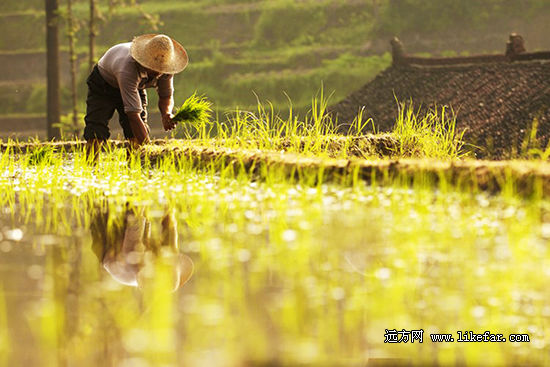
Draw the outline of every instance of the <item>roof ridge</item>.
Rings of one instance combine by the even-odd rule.
[[[526,52],[523,37],[515,33],[510,33],[509,40],[506,44],[506,49],[504,54],[490,54],[467,56],[445,57],[420,57],[408,55],[405,51],[403,43],[396,37],[391,40],[393,65],[398,66],[414,65],[418,66],[437,67],[451,66],[469,64],[507,63],[533,61],[550,61],[550,51]]]

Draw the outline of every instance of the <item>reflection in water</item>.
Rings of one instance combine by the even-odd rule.
[[[152,279],[155,273],[155,265],[160,263],[169,269],[169,284],[164,286],[174,291],[178,289],[186,283],[192,275],[194,266],[192,260],[186,255],[179,252],[178,241],[177,223],[173,212],[167,210],[161,221],[161,233],[157,238],[151,235],[151,225],[143,208],[131,209],[127,207],[123,214],[114,214],[103,208],[97,208],[91,224],[92,240],[92,249],[106,271],[118,282],[125,285],[142,288]]]
[[[424,364],[451,365],[507,365],[543,365],[548,359],[548,299],[550,222],[547,201],[525,202],[511,198],[452,193],[434,194],[430,191],[389,188],[293,185],[222,179],[209,174],[155,171],[151,175],[137,174],[94,178],[92,194],[57,195],[71,207],[66,210],[44,204],[44,217],[59,226],[52,228],[16,213],[14,223],[8,210],[0,212],[0,366],[173,366],[344,365],[365,366],[367,358],[413,358]],[[384,332],[389,328],[449,333],[459,330],[530,333],[532,342],[521,345],[465,343],[384,344]],[[164,259],[162,253],[177,254],[176,226],[184,246],[194,253],[201,276],[186,284],[185,291],[168,292],[183,283],[176,262],[159,267],[153,288],[147,285],[147,262]],[[47,176],[23,180],[19,191],[43,189]],[[117,205],[128,196],[148,205],[146,211],[125,209]],[[101,193],[111,180],[120,185],[120,196],[104,199]],[[165,202],[176,207],[177,226],[172,215],[161,210]],[[105,200],[110,209],[88,209],[97,200]],[[14,208],[40,201],[40,197],[22,199]],[[91,250],[90,226],[80,231],[82,223],[91,223],[95,255]],[[86,176],[76,174],[66,181],[86,183]],[[120,285],[107,271],[116,278],[143,289]],[[151,195],[158,192],[163,201]]]

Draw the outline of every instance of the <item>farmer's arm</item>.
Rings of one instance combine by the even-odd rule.
[[[158,107],[161,114],[163,126],[166,132],[175,128],[175,124],[172,120],[172,111],[174,106],[173,91],[174,93],[173,82],[173,75],[164,75],[158,79],[158,83],[157,90],[159,97]]]
[[[142,119],[139,112],[127,112],[128,120],[129,120],[129,124],[133,133],[134,137],[140,145],[147,142],[149,138],[148,132]]]
[[[175,127],[175,123],[172,120],[172,112],[174,105],[174,101],[172,96],[167,97],[159,97],[158,107],[162,117],[162,121],[165,131],[171,130]]]
[[[149,135],[146,127],[140,115],[144,107],[138,92],[138,86],[139,82],[134,73],[130,71],[121,73],[118,77],[118,81],[124,107],[124,111],[128,117],[129,124],[137,143],[141,145],[149,140]]]

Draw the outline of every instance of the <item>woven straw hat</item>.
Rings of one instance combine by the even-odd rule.
[[[131,56],[141,65],[149,69],[165,74],[175,74],[184,70],[188,63],[188,56],[186,51],[182,45],[176,41],[165,35],[159,34],[146,34],[134,38],[131,47]]]

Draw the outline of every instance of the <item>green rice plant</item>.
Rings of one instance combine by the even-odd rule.
[[[538,117],[536,116],[533,120],[529,129],[526,130],[525,135],[521,143],[519,148],[519,152],[512,152],[512,158],[517,156],[521,158],[537,159],[545,161],[550,158],[550,142],[548,142],[546,147],[543,147],[542,144],[541,139],[537,136],[540,122]]]
[[[28,154],[28,163],[31,165],[38,165],[47,161],[47,160],[53,158],[51,157],[52,151],[50,150],[52,149],[47,146],[37,146],[37,148],[32,151],[32,152]]]
[[[185,101],[180,108],[175,109],[175,113],[172,120],[178,124],[172,136],[176,136],[178,135],[188,139],[195,137],[203,139],[210,135],[210,129],[207,130],[207,124],[212,128],[210,121],[212,113],[212,103],[204,96],[197,96],[196,92]]]
[[[210,120],[212,112],[212,103],[203,96],[199,96],[195,93],[183,102],[180,108],[175,109],[175,113],[172,120],[177,123],[189,123],[195,125],[200,125],[208,123]]]
[[[365,111],[365,106],[362,106],[359,110],[357,115],[353,121],[350,125],[348,129],[348,136],[353,134],[358,135],[362,133],[367,127],[370,123],[372,126],[372,130],[373,134],[377,133],[373,118],[363,119],[363,115]]]
[[[424,112],[419,109],[415,112],[412,100],[409,104],[403,103],[398,103],[399,108],[398,116],[392,132],[399,141],[399,148],[396,153],[401,157],[408,156],[417,157],[448,158],[453,159],[463,157],[466,153],[463,149],[464,145],[463,136],[465,131],[459,132],[456,131],[456,116],[453,110],[446,106],[435,106]]]
[[[539,159],[545,161],[547,161],[550,157],[550,145],[549,143],[545,149],[537,148],[533,148],[529,150],[529,158],[534,159]]]

